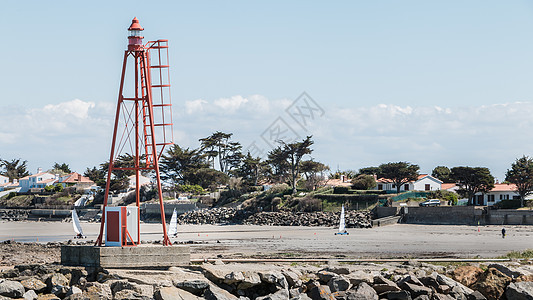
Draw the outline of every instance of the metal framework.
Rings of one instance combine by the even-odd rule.
[[[136,206],[140,208],[140,178],[141,172],[154,171],[159,199],[163,233],[163,245],[171,245],[167,234],[159,166],[159,159],[163,153],[165,146],[173,144],[170,87],[170,78],[168,58],[168,40],[149,41],[143,46],[141,33],[144,29],[140,25],[138,19],[134,18],[129,28],[128,47],[124,54],[120,85],[106,185],[104,197],[103,211],[99,235],[94,245],[102,246],[105,220],[105,209],[108,204],[113,173],[133,171],[135,175]],[[122,246],[136,246],[134,239],[130,236],[125,228],[121,228]],[[140,214],[138,214],[138,231],[137,242],[140,242]],[[132,158],[128,164],[124,164],[119,158]],[[134,71],[127,74],[126,70],[129,63]],[[124,96],[126,91],[129,91],[128,97]]]

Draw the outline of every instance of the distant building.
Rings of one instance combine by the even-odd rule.
[[[408,182],[404,184],[400,188],[400,192],[415,191],[431,191],[440,190],[443,183],[442,181],[430,175],[426,174],[420,174],[417,179],[418,180]],[[389,179],[385,178],[381,178],[376,180],[377,186],[373,189],[378,190],[391,191],[396,192],[397,190],[396,185]]]
[[[58,180],[61,185],[66,188],[67,187],[75,187],[77,192],[80,192],[85,191],[92,188],[95,184],[94,182],[87,177],[85,177],[80,174],[76,172],[74,172],[67,175],[59,177]]]
[[[53,185],[57,180],[56,175],[46,172],[42,172],[42,168],[39,168],[37,174],[27,176],[19,179],[19,185],[21,188],[20,192],[27,192],[33,189],[45,188],[46,186]]]
[[[141,186],[151,184],[151,179],[148,177],[140,175],[139,180],[140,187]],[[136,188],[136,176],[134,175],[130,175],[132,176],[128,176],[129,182],[129,188]]]

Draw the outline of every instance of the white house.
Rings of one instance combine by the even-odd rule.
[[[42,168],[39,168],[37,174],[31,175],[24,177],[19,180],[19,185],[21,188],[20,192],[26,192],[33,188],[43,188],[50,185],[53,185],[58,179],[56,175],[46,172],[42,172]]]
[[[474,197],[474,204],[484,206],[491,206],[503,200],[521,199],[519,195],[516,191],[516,185],[503,183],[504,184],[496,183],[491,191],[484,193],[476,193]],[[443,184],[441,189],[449,191],[456,192],[459,188],[455,183],[451,183],[449,184]],[[469,200],[465,198],[458,200],[466,203]],[[526,199],[533,199],[533,195],[531,195],[526,197]]]
[[[0,176],[0,186],[4,184],[9,183],[9,178],[5,176],[1,175]]]
[[[441,189],[442,181],[430,175],[426,174],[420,174],[417,179],[418,180],[408,182],[402,185],[399,192],[414,191],[432,191]],[[392,180],[384,178],[376,179],[377,186],[373,189],[391,191],[396,191],[396,185],[392,183]]]

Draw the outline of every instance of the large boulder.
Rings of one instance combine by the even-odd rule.
[[[404,282],[398,286],[401,288],[409,292],[413,298],[416,298],[420,296],[424,296],[431,297],[432,293],[432,292],[431,288],[426,287],[422,285],[419,285],[407,282]]]
[[[179,281],[173,282],[175,286],[186,291],[198,296],[201,296],[204,292],[209,286],[209,282],[206,280],[201,280],[196,280]]]
[[[37,293],[39,293],[44,292],[47,287],[47,285],[40,280],[34,277],[30,277],[30,278],[23,280],[20,282],[24,287],[27,290],[33,290]]]
[[[29,290],[27,291],[23,294],[23,296],[24,300],[34,300],[38,298],[38,297],[37,293],[33,290]]]
[[[255,300],[285,300],[289,299],[289,291],[286,289],[280,289],[274,293],[266,296],[257,297]]]
[[[370,273],[358,270],[344,276],[347,278],[353,286],[357,286],[361,283],[364,282],[368,284],[373,284],[374,282],[374,276]]]
[[[460,266],[455,269],[452,273],[452,278],[457,281],[468,287],[475,283],[478,279],[483,273],[483,271],[481,268],[473,266]]]
[[[314,300],[334,300],[336,299],[331,292],[331,291],[328,286],[322,285],[315,285],[309,290],[308,295],[309,297]]]
[[[522,275],[521,272],[512,270],[507,266],[503,265],[504,264],[493,263],[488,266],[489,270],[490,268],[494,268],[501,272],[512,279],[520,277]]]
[[[302,282],[298,274],[295,272],[291,270],[283,270],[282,273],[285,277],[288,283],[290,288],[300,287],[302,284]]]
[[[244,272],[243,273],[244,279],[238,284],[237,288],[240,289],[247,289],[257,285],[261,284],[261,279],[259,274],[255,272],[250,271],[246,271]]]
[[[205,290],[204,298],[208,300],[237,300],[240,299],[227,291],[213,284],[210,284],[208,289]]]
[[[175,287],[161,287],[155,292],[154,297],[157,300],[170,300],[174,299],[189,300],[196,300],[200,299],[200,298],[193,294],[181,289],[179,289]]]
[[[486,297],[490,299],[500,299],[504,293],[506,288],[512,280],[512,279],[495,268],[489,268],[480,276],[478,282],[472,285],[472,288],[482,293]]]
[[[25,292],[25,290],[23,286],[20,282],[10,280],[6,280],[2,279],[1,281],[0,279],[0,295],[12,298],[18,298],[22,297]]]
[[[520,300],[533,300],[533,282],[529,281],[530,282],[523,281],[525,282],[514,282],[516,283],[511,282],[507,287],[505,292],[505,296],[509,299]]]
[[[322,270],[317,273],[319,280],[320,278],[321,283],[326,284],[333,278],[339,276],[335,273],[331,272],[328,271]]]
[[[441,274],[437,274],[436,277],[437,282],[442,286],[446,286],[449,288],[449,292],[451,295],[457,299],[466,299],[466,297],[474,292],[473,290],[458,282],[446,276]]]
[[[60,273],[54,273],[47,277],[46,282],[48,288],[50,291],[53,287],[58,286],[69,286],[70,280],[64,275]]]
[[[111,300],[113,296],[112,293],[111,289],[109,285],[96,282],[90,282],[91,283],[88,283],[85,292],[84,290],[84,294],[87,298],[91,299],[110,300]]]
[[[341,275],[334,277],[328,282],[329,289],[333,292],[345,291],[349,289],[350,287],[350,281]]]
[[[260,272],[258,273],[261,280],[261,281],[267,283],[272,284],[277,287],[275,288],[282,289],[288,289],[289,285],[284,275],[280,272],[273,271],[270,271],[266,272]]]
[[[392,292],[392,291],[396,292],[401,290],[396,283],[382,276],[376,276],[374,279],[374,283],[371,287],[379,294],[381,294],[387,292]]]
[[[346,292],[346,299],[349,300],[378,300],[378,297],[379,298],[377,293],[371,286],[364,282],[362,282],[354,289]]]

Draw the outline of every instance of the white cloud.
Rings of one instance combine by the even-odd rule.
[[[195,99],[197,100],[187,101],[185,102],[185,106],[187,114],[193,114],[198,112],[202,112],[204,109],[204,105],[208,103],[207,101],[200,99]]]
[[[233,113],[241,107],[248,103],[248,99],[243,97],[239,95],[235,96],[233,96],[229,98],[222,98],[218,99],[213,102],[215,106],[221,108],[227,112]]]
[[[205,137],[218,130],[233,133],[235,140],[241,142],[245,148],[255,141],[266,152],[271,149],[261,140],[261,134],[279,117],[283,118],[301,138],[312,134],[315,141],[313,157],[328,164],[334,169],[339,165],[341,169],[356,169],[385,162],[404,160],[419,164],[424,172],[429,172],[437,165],[472,165],[489,167],[494,175],[502,179],[504,172],[516,158],[524,154],[533,156],[533,140],[529,138],[533,128],[533,103],[521,102],[467,107],[423,106],[404,106],[381,104],[362,107],[334,107],[315,99],[325,110],[324,116],[311,121],[306,128],[301,128],[284,110],[293,102],[288,99],[272,100],[260,95],[237,96],[210,101],[199,99],[185,102],[181,109],[174,107],[174,138],[177,143],[186,147],[198,147],[198,139]],[[0,111],[0,158],[20,158],[28,160],[33,169],[39,166],[46,168],[54,162],[66,162],[79,171],[102,162],[108,158],[114,117],[115,103],[97,103],[76,99],[71,101],[30,109],[18,107],[3,107]]]

